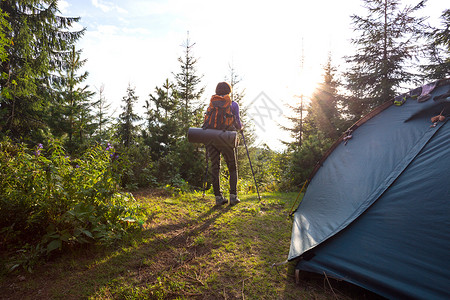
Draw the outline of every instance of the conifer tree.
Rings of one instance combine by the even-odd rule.
[[[12,39],[8,37],[11,30],[11,28],[9,24],[5,18],[7,17],[7,14],[5,13],[0,9],[0,63],[1,63],[7,60],[8,54],[6,50],[6,49],[11,43]],[[4,76],[7,76],[6,72]],[[3,76],[1,73],[0,75]]]
[[[151,148],[152,159],[156,161],[167,154],[170,149],[174,146],[178,136],[175,134],[178,130],[180,120],[176,110],[178,101],[174,84],[169,81],[167,78],[161,87],[155,87],[155,93],[150,95],[145,105],[147,122],[147,127],[143,134],[145,143]]]
[[[164,118],[167,119],[172,116],[177,111],[175,111],[179,102],[179,97],[174,83],[170,81],[167,77],[166,79],[162,86],[163,92],[163,98],[161,102],[160,103],[160,107],[163,109],[164,113]]]
[[[248,143],[252,143],[254,139],[253,134],[254,136],[254,128],[250,121],[247,113],[248,109],[244,102],[245,94],[245,88],[241,89],[240,86],[242,79],[236,71],[233,65],[229,63],[229,76],[225,76],[225,81],[229,83],[231,87],[232,91],[230,95],[231,100],[239,104],[240,112],[240,118],[246,130],[246,132],[251,140],[252,141]]]
[[[231,100],[237,102],[240,106],[242,103],[242,101],[245,96],[245,87],[241,92],[238,88],[238,84],[242,81],[242,79],[237,73],[233,65],[229,63],[229,77],[227,76],[225,77],[225,81],[229,82],[230,85],[232,89],[232,91],[230,95]]]
[[[254,126],[249,119],[248,114],[248,107],[244,104],[245,92],[245,88],[241,89],[240,86],[242,79],[235,70],[234,66],[230,64],[229,67],[229,78],[227,75],[224,80],[229,83],[231,87],[232,91],[230,95],[231,100],[236,102],[239,106],[239,111],[241,123],[243,124],[245,130],[244,131],[247,143],[251,146],[255,140],[255,131]]]
[[[347,57],[347,62],[352,65],[346,75],[349,90],[364,102],[364,112],[353,111],[356,119],[364,113],[397,95],[402,84],[412,82],[417,77],[409,70],[413,60],[418,54],[419,47],[417,43],[424,28],[423,19],[412,15],[423,7],[426,1],[422,1],[414,6],[407,6],[400,10],[400,0],[363,0],[363,5],[367,10],[367,16],[352,15],[353,27],[359,35],[351,40],[356,47],[356,54]]]
[[[324,68],[323,80],[318,86],[310,98],[310,102],[306,105],[306,113],[302,121],[302,128],[298,127],[301,121],[298,114],[291,119],[295,126],[290,129],[293,137],[301,137],[301,144],[296,140],[289,145],[291,149],[289,163],[285,174],[293,186],[299,186],[306,180],[317,162],[331,145],[346,128],[348,124],[344,118],[341,110],[343,98],[338,92],[340,83],[336,78],[336,70],[332,63],[330,54]],[[297,107],[297,111],[302,108]]]
[[[426,49],[427,56],[429,63],[422,66],[422,68],[425,73],[427,78],[434,79],[441,79],[450,77],[450,9],[446,9],[441,16],[443,28],[431,28],[425,35],[428,41]]]
[[[290,132],[291,137],[295,140],[293,143],[282,141],[283,144],[288,145],[293,149],[297,149],[302,146],[304,129],[304,118],[306,111],[306,107],[305,103],[308,99],[303,93],[302,89],[300,97],[296,95],[295,97],[301,100],[294,105],[287,104],[289,110],[294,113],[290,116],[285,116],[291,123],[293,127],[284,126],[280,124],[279,126],[284,130]],[[300,68],[301,76],[304,77],[304,57],[303,38],[302,40],[302,51],[300,64]]]
[[[181,70],[175,75],[176,90],[180,100],[180,104],[181,120],[183,124],[182,131],[184,134],[190,126],[199,126],[201,121],[202,121],[203,105],[199,103],[200,99],[204,92],[204,87],[199,87],[203,76],[197,75],[196,65],[198,61],[192,54],[192,50],[196,43],[191,43],[191,42],[188,36],[183,46],[184,48],[184,57],[179,57],[178,60],[179,61]]]
[[[86,60],[81,59],[81,50],[77,51],[73,45],[72,50],[68,56],[63,59],[62,71],[59,72],[59,76],[55,82],[58,100],[54,105],[53,114],[48,122],[55,133],[60,136],[65,133],[68,139],[66,145],[70,153],[76,151],[87,143],[87,139],[93,134],[93,117],[90,111],[91,103],[91,99],[94,93],[89,90],[89,85],[81,86],[88,76],[88,72],[84,70],[81,74],[77,74],[85,64]]]
[[[179,57],[178,60],[180,64],[180,71],[174,75],[175,77],[174,84],[177,97],[177,107],[176,109],[178,117],[174,120],[178,130],[174,131],[173,134],[176,139],[176,143],[169,151],[168,156],[177,163],[170,166],[173,174],[178,173],[172,179],[178,183],[184,180],[195,186],[200,187],[203,178],[202,174],[204,171],[204,159],[202,159],[202,153],[200,149],[187,141],[186,136],[189,127],[200,127],[203,122],[203,113],[204,105],[199,101],[204,91],[204,87],[200,87],[202,76],[197,75],[197,59],[193,56],[192,51],[195,44],[190,42],[189,35],[184,44],[184,57]]]
[[[111,106],[105,98],[104,93],[104,85],[102,84],[98,90],[98,99],[91,105],[95,108],[94,117],[94,126],[95,130],[94,135],[95,140],[99,142],[104,142],[109,140],[108,127],[111,121],[109,116],[110,114],[109,110]]]
[[[343,118],[343,113],[341,109],[343,104],[343,96],[339,95],[338,90],[340,84],[336,77],[336,69],[332,64],[331,54],[329,54],[328,60],[324,67],[323,81],[319,84],[317,88],[313,93],[307,111],[307,115],[305,118],[305,125],[308,131],[305,133],[310,135],[318,132],[322,132],[325,138],[333,140],[337,139],[347,127]]]
[[[69,18],[58,15],[57,0],[42,0],[38,1],[18,0],[1,0],[0,9],[7,14],[4,18],[12,30],[6,33],[6,38],[13,40],[4,48],[9,59],[1,62],[1,73],[7,75],[0,78],[1,97],[0,102],[0,130],[17,139],[24,139],[31,136],[35,129],[45,127],[42,116],[50,100],[50,85],[51,74],[58,70],[61,65],[63,57],[69,53],[72,46],[82,34],[84,30],[76,32],[71,31],[71,26],[80,18]]]
[[[307,109],[305,102],[310,98],[303,95],[298,96],[294,96],[300,100],[294,105],[287,104],[288,109],[292,112],[292,115],[284,117],[291,123],[291,126],[286,126],[279,124],[280,128],[286,131],[290,132],[290,136],[293,138],[294,142],[290,142],[282,141],[283,144],[288,145],[292,148],[297,148],[301,147],[304,137],[305,128],[304,119],[306,115]]]
[[[137,133],[138,127],[135,123],[142,119],[134,111],[134,106],[138,100],[138,96],[135,95],[135,89],[129,84],[126,92],[126,96],[122,97],[123,105],[121,107],[123,110],[119,116],[119,120],[118,129],[116,134],[120,142],[125,148],[129,148],[137,139]]]

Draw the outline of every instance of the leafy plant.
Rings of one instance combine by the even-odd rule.
[[[32,266],[32,261],[68,247],[72,247],[78,244],[95,243],[108,244],[123,237],[131,230],[140,228],[144,218],[144,209],[139,206],[131,194],[120,192],[119,185],[121,178],[120,170],[122,162],[112,146],[95,145],[73,161],[66,155],[59,141],[53,140],[46,146],[39,144],[34,149],[6,140],[0,143],[0,226],[2,230],[2,245],[9,250],[19,249],[20,257],[16,257],[17,263],[12,266],[13,270],[18,264],[28,268]]]

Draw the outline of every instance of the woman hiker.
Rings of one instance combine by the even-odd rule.
[[[208,128],[237,131],[243,128],[239,115],[239,105],[230,99],[231,87],[227,82],[221,82],[217,84],[215,94],[211,98],[210,104],[205,115],[205,120],[203,128]],[[237,196],[237,181],[238,179],[236,154],[233,147],[224,145],[215,145],[210,143],[206,145],[207,153],[211,160],[212,165],[211,169],[212,183],[216,201],[216,205],[223,205],[229,202],[222,194],[220,187],[219,177],[220,171],[220,155],[221,153],[229,169],[230,201],[230,205],[234,205],[240,202]]]

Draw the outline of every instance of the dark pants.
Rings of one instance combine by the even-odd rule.
[[[230,194],[237,195],[237,168],[236,157],[235,153],[234,148],[225,146],[221,146],[207,145],[206,148],[210,159],[212,164],[211,168],[211,172],[213,188],[215,196],[221,196],[222,194],[220,188],[219,178],[220,174],[220,154],[222,154],[228,167],[230,178],[229,176]]]

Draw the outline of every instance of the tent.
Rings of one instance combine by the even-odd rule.
[[[288,260],[297,262],[296,268],[301,271],[313,272],[350,282],[390,299],[450,299],[450,121],[450,78],[422,86],[387,102],[354,124],[330,149],[316,167],[302,201],[294,213],[290,250]]]

